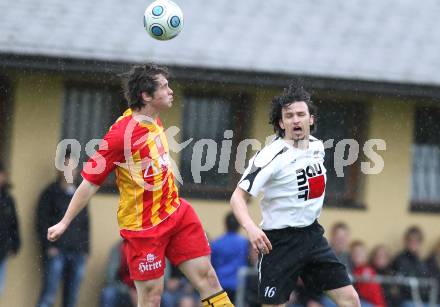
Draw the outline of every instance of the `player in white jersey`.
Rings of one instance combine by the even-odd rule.
[[[231,198],[231,205],[234,213],[242,226],[246,230],[253,249],[260,253],[259,272],[259,299],[265,306],[284,306],[296,284],[299,276],[307,288],[317,292],[326,292],[339,306],[356,307],[360,306],[358,295],[352,286],[345,267],[337,258],[323,235],[324,231],[322,227],[317,221],[321,211],[325,194],[326,172],[324,165],[324,144],[309,133],[314,127],[316,110],[311,100],[310,94],[300,85],[292,85],[279,96],[273,99],[270,120],[278,137],[254,156],[250,162]],[[251,195],[256,197],[262,191],[263,197],[260,203],[263,219],[260,229],[249,216],[247,205]]]

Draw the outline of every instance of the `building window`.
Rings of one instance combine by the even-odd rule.
[[[193,139],[189,146],[182,150],[180,158],[180,168],[183,181],[181,188],[181,195],[199,198],[210,198],[225,199],[229,197],[240,177],[235,168],[235,159],[238,142],[242,139],[246,126],[246,120],[244,120],[244,113],[249,104],[247,98],[240,94],[233,95],[217,94],[198,95],[193,93],[188,93],[184,96],[183,105],[183,131],[182,136],[183,140]]]
[[[8,153],[9,143],[10,137],[8,137],[10,130],[12,116],[11,111],[11,105],[10,96],[11,88],[10,84],[7,79],[0,77],[0,162],[5,166],[8,162]]]
[[[326,154],[324,164],[327,171],[327,183],[326,190],[325,205],[331,207],[358,208],[365,208],[361,202],[361,198],[362,178],[360,170],[360,163],[362,158],[362,150],[365,139],[364,133],[366,130],[365,123],[366,121],[365,106],[358,103],[344,103],[333,101],[325,101],[318,104],[317,129],[313,135],[327,144],[334,144],[331,146],[326,146]],[[353,164],[343,167],[341,164],[342,159],[348,159],[349,145],[346,144],[343,157],[336,157],[335,152],[338,145],[341,149],[344,143],[339,141],[351,139],[356,141],[359,146],[359,154],[358,158]]]
[[[415,115],[414,132],[414,142],[412,148],[412,169],[411,192],[411,209],[415,211],[440,212],[440,127],[440,108],[421,107],[416,109]]]
[[[77,84],[67,84],[65,88],[63,116],[62,139],[74,139],[78,140],[81,146],[81,150],[79,158],[80,164],[79,168],[82,169],[83,162],[86,162],[89,158],[85,150],[86,144],[93,139],[102,139],[112,124],[122,112],[122,100],[118,93],[118,89],[109,88],[102,86],[93,86]],[[100,191],[107,192],[115,192],[115,175],[112,173],[104,183]]]

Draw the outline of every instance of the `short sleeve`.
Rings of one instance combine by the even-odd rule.
[[[253,196],[256,197],[266,183],[270,178],[274,170],[271,164],[263,166],[258,166],[257,159],[259,152],[249,161],[249,164],[244,173],[238,185],[240,188],[246,191]]]
[[[83,169],[81,174],[83,178],[92,183],[99,186],[101,185],[109,174],[111,172],[115,169],[117,162],[123,162],[124,157],[123,142],[122,138],[114,131],[110,130],[105,136],[98,149],[94,155],[87,161]]]

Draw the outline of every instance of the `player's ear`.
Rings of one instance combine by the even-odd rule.
[[[315,120],[314,121],[314,116],[312,115],[310,115],[309,124],[312,125],[313,125]]]
[[[143,101],[148,102],[146,103],[151,102],[152,98],[147,92],[142,92],[141,94]]]
[[[282,119],[279,120],[279,125],[281,129],[285,130],[285,127],[282,121]]]

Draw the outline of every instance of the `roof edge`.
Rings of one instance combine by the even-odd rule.
[[[440,99],[440,86],[379,81],[347,79],[322,76],[315,76],[296,74],[278,74],[271,72],[244,71],[198,67],[167,65],[175,78],[179,80],[203,82],[224,83],[244,85],[267,86],[282,87],[287,85],[289,80],[296,78],[301,78],[307,86],[320,90],[329,90],[381,94],[396,97],[412,97]],[[114,75],[127,71],[131,66],[140,63],[128,62],[121,62],[52,57],[9,54],[3,54],[0,58],[0,67],[4,69],[21,69],[25,71],[65,72],[74,73],[98,73],[108,75]]]

